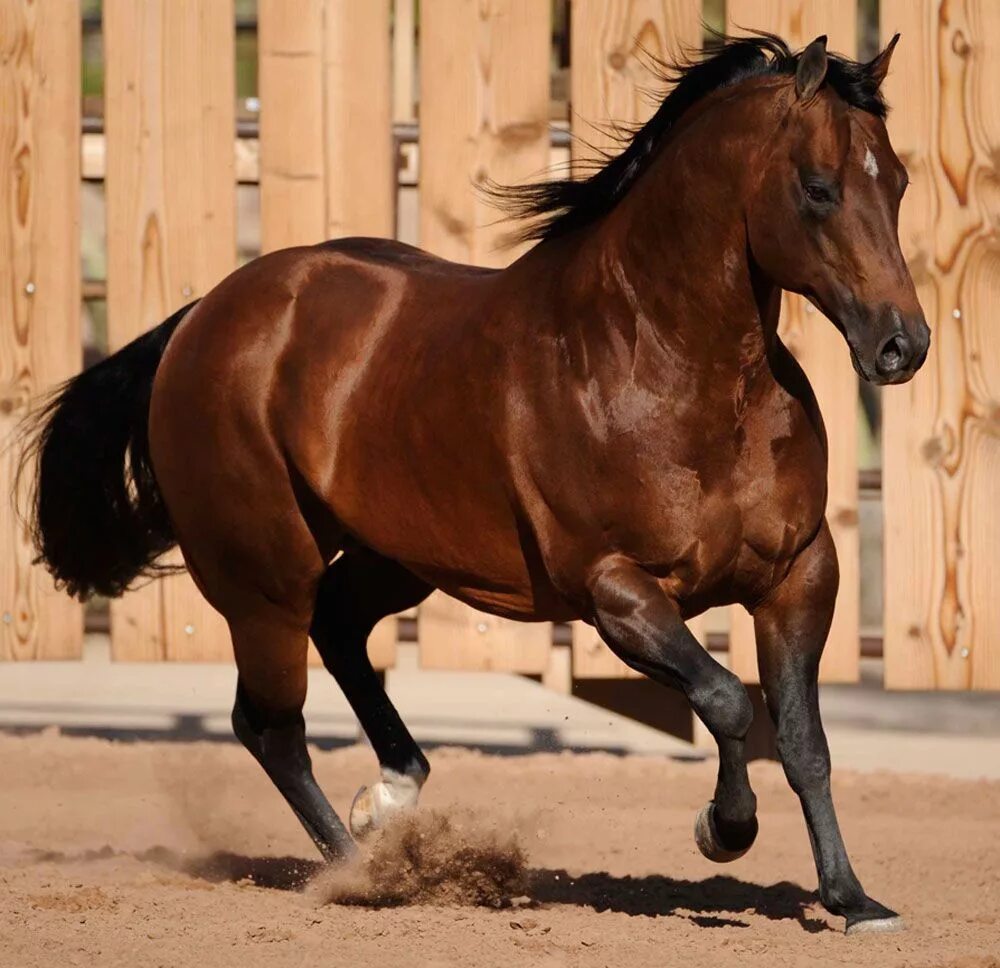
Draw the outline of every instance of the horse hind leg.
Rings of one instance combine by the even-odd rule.
[[[302,710],[306,694],[308,641],[305,629],[285,620],[284,616],[258,614],[230,624],[239,673],[232,723],[236,736],[251,753],[283,796],[325,859],[329,861],[339,861],[351,856],[356,848],[347,830],[315,780],[305,738],[305,727]]]
[[[227,511],[241,506],[233,502],[212,508],[204,518],[212,526],[184,529],[181,546],[192,577],[206,598],[227,618],[239,674],[231,723],[238,739],[257,760],[291,808],[325,859],[332,861],[344,860],[356,851],[352,839],[315,780],[307,747],[303,711],[307,687],[308,628],[317,586],[325,565],[303,520],[289,529],[287,523],[296,521],[291,500],[282,501],[279,487],[260,495],[259,505],[286,512],[282,526],[250,528],[226,517]]]
[[[375,751],[380,765],[380,780],[359,790],[351,809],[349,826],[358,839],[385,825],[392,816],[416,806],[420,791],[429,774],[429,764],[397,713],[369,659],[365,645],[373,628],[381,618],[420,604],[433,589],[394,562],[366,549],[356,549],[340,557],[329,567],[320,582],[310,634],[325,665],[343,691]]]

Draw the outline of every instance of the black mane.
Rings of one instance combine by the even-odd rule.
[[[510,215],[530,222],[516,237],[520,240],[544,240],[561,236],[604,215],[620,200],[647,167],[658,144],[662,142],[685,111],[711,93],[751,77],[795,74],[801,52],[792,52],[784,40],[772,34],[758,32],[746,37],[717,36],[718,43],[708,50],[687,55],[680,63],[666,63],[647,55],[659,82],[673,87],[648,122],[643,125],[624,129],[620,139],[625,148],[618,155],[604,153],[597,163],[582,163],[590,173],[585,179],[568,178],[520,186],[490,186],[486,191]],[[872,70],[873,62],[861,63],[830,53],[826,81],[847,104],[884,119],[888,110]],[[581,163],[575,163],[570,172],[579,171]]]

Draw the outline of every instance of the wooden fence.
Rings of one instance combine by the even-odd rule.
[[[1000,80],[1000,6],[991,0],[881,0],[882,35],[903,32],[888,83],[892,136],[913,182],[902,213],[901,234],[935,339],[928,365],[912,384],[884,392],[885,613],[883,618],[887,685],[904,688],[1000,688],[1000,341],[989,332],[1000,292],[1000,113],[994,93]],[[236,265],[236,152],[232,0],[104,0],[105,108],[103,167],[107,208],[108,332],[114,350],[211,286]],[[392,235],[396,222],[397,159],[391,124],[413,120],[414,0],[295,0],[259,0],[260,160],[249,160],[259,180],[262,251],[348,234]],[[0,0],[0,437],[6,437],[34,395],[79,369],[80,19],[75,0]],[[543,0],[422,0],[419,27],[419,233],[422,246],[452,259],[499,265],[513,256],[497,247],[502,229],[471,187],[487,177],[507,182],[533,177],[552,160],[550,117],[551,5]],[[651,110],[641,50],[665,57],[702,43],[701,0],[570,0],[570,98],[576,145],[601,141],[591,122],[642,120]],[[859,668],[858,387],[841,336],[801,299],[786,298],[781,331],[814,382],[831,441],[829,517],[841,560],[841,594],[822,673],[825,681],[853,681]],[[566,689],[571,679],[624,677],[630,674],[585,625],[555,636],[547,625],[519,625],[473,612],[437,595],[416,616],[421,662],[428,667],[497,669],[538,674]],[[0,658],[73,658],[81,653],[83,615],[31,562],[30,544],[5,499],[0,507]],[[114,658],[229,660],[227,629],[184,575],[139,589],[112,605],[111,628]],[[728,27],[777,31],[796,47],[825,32],[833,49],[856,55],[857,8],[851,0],[727,0]],[[727,662],[745,681],[757,680],[752,625],[742,609],[731,610]],[[382,622],[371,651],[383,668],[394,662],[397,622]],[[15,453],[0,455],[0,491],[11,491]]]

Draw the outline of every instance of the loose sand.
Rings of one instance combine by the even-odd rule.
[[[233,744],[119,744],[45,734],[28,737],[0,736],[0,965],[12,968],[64,965],[198,968],[270,966],[630,966],[938,966],[1000,968],[1000,783],[838,773],[834,784],[843,826],[859,874],[873,896],[901,911],[910,927],[899,935],[848,937],[815,901],[812,858],[797,802],[774,764],[754,764],[751,775],[760,801],[761,836],[751,853],[732,865],[716,867],[696,853],[691,831],[696,811],[712,793],[714,766],[635,757],[559,754],[501,758],[454,750],[436,750],[420,816],[377,844],[366,867],[339,874],[321,870],[303,832],[247,754]],[[361,747],[314,755],[317,775],[336,806],[345,812],[357,785],[374,777],[372,753]]]

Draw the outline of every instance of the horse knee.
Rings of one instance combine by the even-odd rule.
[[[713,735],[729,738],[742,739],[748,734],[753,718],[753,704],[741,679],[724,669],[720,674],[704,687],[692,690],[689,695],[692,706]]]

